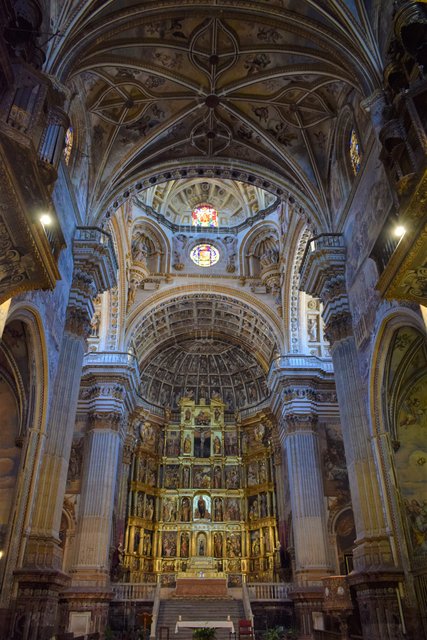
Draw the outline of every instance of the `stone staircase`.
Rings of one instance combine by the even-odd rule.
[[[175,627],[180,615],[183,620],[220,620],[225,621],[229,615],[233,622],[237,636],[238,620],[244,618],[243,603],[230,597],[228,598],[202,598],[198,599],[180,598],[173,598],[161,601],[160,605],[156,636],[158,640],[167,640],[167,633],[165,628],[169,628],[169,640],[191,640],[192,636],[192,629],[181,629],[175,636]],[[228,630],[222,629],[216,629],[216,640],[229,640],[229,634]]]

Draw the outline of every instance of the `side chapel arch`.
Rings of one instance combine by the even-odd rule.
[[[392,526],[395,551],[400,562],[409,568],[427,557],[427,503],[421,499],[425,492],[427,452],[425,445],[425,428],[427,424],[427,399],[423,400],[427,383],[427,339],[424,325],[419,315],[408,309],[399,308],[390,310],[384,317],[377,333],[371,365],[370,398],[371,423],[379,461],[384,479],[384,504],[389,522]],[[413,373],[407,378],[408,371]]]

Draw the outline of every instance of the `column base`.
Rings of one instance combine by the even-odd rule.
[[[10,631],[12,627],[12,608],[0,608],[0,640],[8,640],[11,636]]]
[[[403,579],[402,572],[386,570],[371,572],[354,572],[347,577],[348,584],[354,588],[359,608],[360,620],[364,640],[401,640],[405,637],[404,633],[405,625],[402,619],[398,585]]]
[[[395,571],[393,558],[389,538],[385,536],[378,536],[373,539],[366,539],[356,540],[356,545],[353,551],[353,557],[354,571],[357,573],[369,573],[373,570],[375,571],[379,568],[390,571]]]
[[[296,585],[289,595],[294,604],[295,613],[299,632],[298,637],[299,640],[312,640],[314,637],[315,620],[316,614],[323,618],[322,608],[323,598],[323,587],[307,586],[300,586]]]
[[[76,635],[83,635],[91,633],[99,632],[102,639],[104,636],[104,632],[108,622],[109,605],[113,597],[113,593],[110,587],[96,587],[76,586],[69,589],[61,595],[61,600],[64,607],[65,617],[65,624],[67,632],[72,632]]]
[[[32,640],[36,638],[50,638],[60,630],[59,617],[59,595],[69,583],[70,579],[67,575],[59,571],[38,569],[22,569],[15,571],[15,580],[18,586],[17,595],[14,606],[10,628],[10,633],[7,637],[22,640]]]

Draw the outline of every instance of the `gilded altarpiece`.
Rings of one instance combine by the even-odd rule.
[[[125,563],[128,579],[133,582],[155,581],[159,575],[163,586],[174,586],[177,575],[200,575],[200,566],[209,573],[226,576],[229,586],[240,586],[245,575],[248,580],[273,581],[278,552],[274,482],[272,471],[270,446],[266,435],[266,428],[261,421],[246,427],[241,425],[218,396],[208,404],[202,400],[200,404],[187,397],[180,399],[180,411],[172,413],[163,430],[147,422],[142,428],[132,463],[125,548]]]

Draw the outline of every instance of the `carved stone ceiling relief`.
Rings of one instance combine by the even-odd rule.
[[[141,366],[144,361],[163,345],[179,340],[199,338],[226,340],[231,343],[242,345],[252,353],[255,359],[268,369],[274,352],[277,348],[277,338],[272,328],[263,315],[248,304],[217,294],[188,294],[161,303],[148,312],[139,314],[139,319],[132,332],[138,360]]]
[[[142,3],[126,9],[125,4],[112,1],[96,10],[96,4],[82,20],[62,59],[63,74],[83,79],[94,134],[93,145],[92,207],[108,196],[109,190],[123,186],[157,166],[186,158],[201,163],[207,159],[243,160],[263,169],[285,175],[307,196],[311,196],[320,208],[328,208],[325,187],[329,169],[329,154],[337,107],[344,94],[361,88],[363,77],[355,62],[358,42],[350,16],[329,6],[330,17],[323,10],[322,3],[299,2],[287,3],[293,11],[281,8],[283,2],[254,3],[253,11],[237,2],[227,8],[199,5],[177,7],[167,2],[157,5]]]
[[[141,379],[140,394],[149,401],[162,406],[168,405],[173,408],[177,408],[179,398],[183,395],[191,396],[197,403],[204,399],[208,402],[211,398],[219,395],[225,402],[229,410],[257,404],[266,398],[268,394],[264,371],[253,355],[243,348],[224,339],[206,338],[196,338],[190,340],[186,339],[169,345],[154,353],[152,357],[141,364]]]

